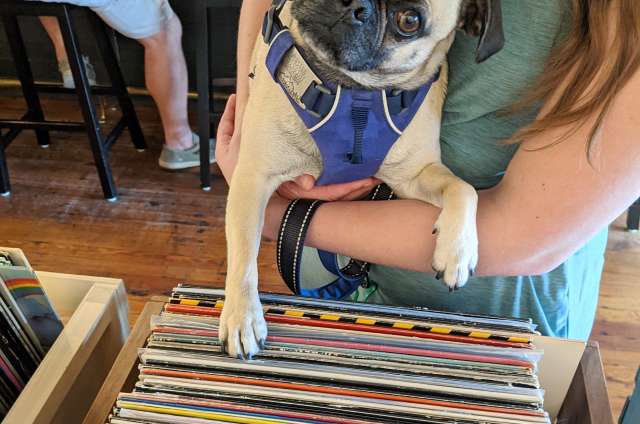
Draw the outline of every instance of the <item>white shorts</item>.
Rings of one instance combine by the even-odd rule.
[[[80,6],[89,7],[95,12],[111,27],[125,36],[134,39],[143,39],[157,34],[163,30],[174,15],[173,11],[168,0],[41,0],[47,2],[64,2]]]
[[[96,7],[91,7],[108,25],[125,36],[134,39],[143,39],[157,34],[167,27],[168,22],[175,15],[168,0],[108,0],[104,6]],[[100,1],[105,4],[104,0]]]

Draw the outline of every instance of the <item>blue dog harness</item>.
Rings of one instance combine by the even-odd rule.
[[[282,89],[317,145],[322,156],[323,172],[316,184],[321,185],[350,182],[373,176],[377,173],[390,149],[413,119],[439,75],[435,75],[428,83],[413,91],[389,90],[364,90],[347,88],[321,80],[313,71],[296,46],[290,31],[279,22],[277,13],[271,11],[265,20],[263,31],[265,42],[270,43],[266,59],[266,66],[274,80]]]
[[[373,176],[377,173],[389,151],[413,119],[428,94],[431,87],[439,78],[439,72],[426,84],[413,91],[391,90],[367,90],[347,88],[324,81],[317,76],[296,46],[290,31],[281,22],[278,16],[287,0],[275,0],[263,23],[263,39],[269,46],[266,58],[266,66],[274,81],[280,86],[317,145],[322,157],[323,171],[316,184],[321,185],[349,182]],[[336,254],[318,250],[319,258],[325,268],[337,277],[333,282],[318,288],[304,288],[300,283],[300,266],[306,231],[313,215],[322,202],[318,201],[296,200],[289,206],[279,234],[277,246],[278,270],[293,293],[304,296],[329,299],[339,299],[349,295],[367,280],[368,263],[352,259],[344,268],[340,268]],[[393,192],[383,184],[370,196],[370,200],[387,200],[393,198]]]

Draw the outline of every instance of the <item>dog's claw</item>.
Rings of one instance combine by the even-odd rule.
[[[444,272],[442,271],[437,271],[436,276],[435,275],[436,280],[441,280],[444,276]]]
[[[267,337],[267,326],[264,320],[262,307],[257,297],[249,302],[234,302],[228,298],[220,316],[219,336],[220,342],[226,344],[224,352],[229,356],[238,360],[250,360],[257,355],[260,350],[259,346],[261,339],[264,343]]]
[[[473,268],[469,270],[469,276],[472,277],[474,276],[476,272],[475,268]]]

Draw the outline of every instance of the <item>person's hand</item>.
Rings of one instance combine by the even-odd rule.
[[[356,200],[361,198],[368,193],[375,187],[382,182],[375,178],[369,178],[348,183],[323,186],[319,187],[315,186],[315,178],[309,175],[303,175],[292,181],[282,184],[278,190],[279,195],[290,200],[302,198],[309,199],[331,201],[339,201]]]
[[[355,200],[364,196],[381,182],[373,177],[348,183],[316,187],[314,177],[307,175],[303,175],[292,181],[282,184],[278,190],[279,195],[290,200],[301,198],[324,200],[328,201],[347,200]],[[218,127],[216,146],[216,160],[226,181],[230,182],[237,162],[241,139],[240,129],[235,126],[236,111],[240,105],[236,104],[236,95],[232,95],[228,100]]]
[[[218,126],[215,153],[216,161],[227,183],[230,183],[233,172],[237,163],[240,143],[240,130],[235,128],[236,106],[236,95],[232,94],[228,100],[225,109]]]

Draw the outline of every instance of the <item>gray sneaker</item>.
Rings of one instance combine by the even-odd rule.
[[[66,59],[58,63],[58,68],[63,80],[63,88],[73,89],[75,88],[75,84],[69,62]],[[97,85],[96,78],[96,72],[88,57],[83,55],[82,57],[85,67],[86,73],[90,86],[94,86]]]
[[[199,138],[196,134],[192,134],[193,140],[193,145],[191,148],[184,150],[173,150],[164,145],[158,162],[160,167],[167,170],[178,170],[200,166],[200,145]],[[215,139],[210,139],[210,163],[215,163]]]

